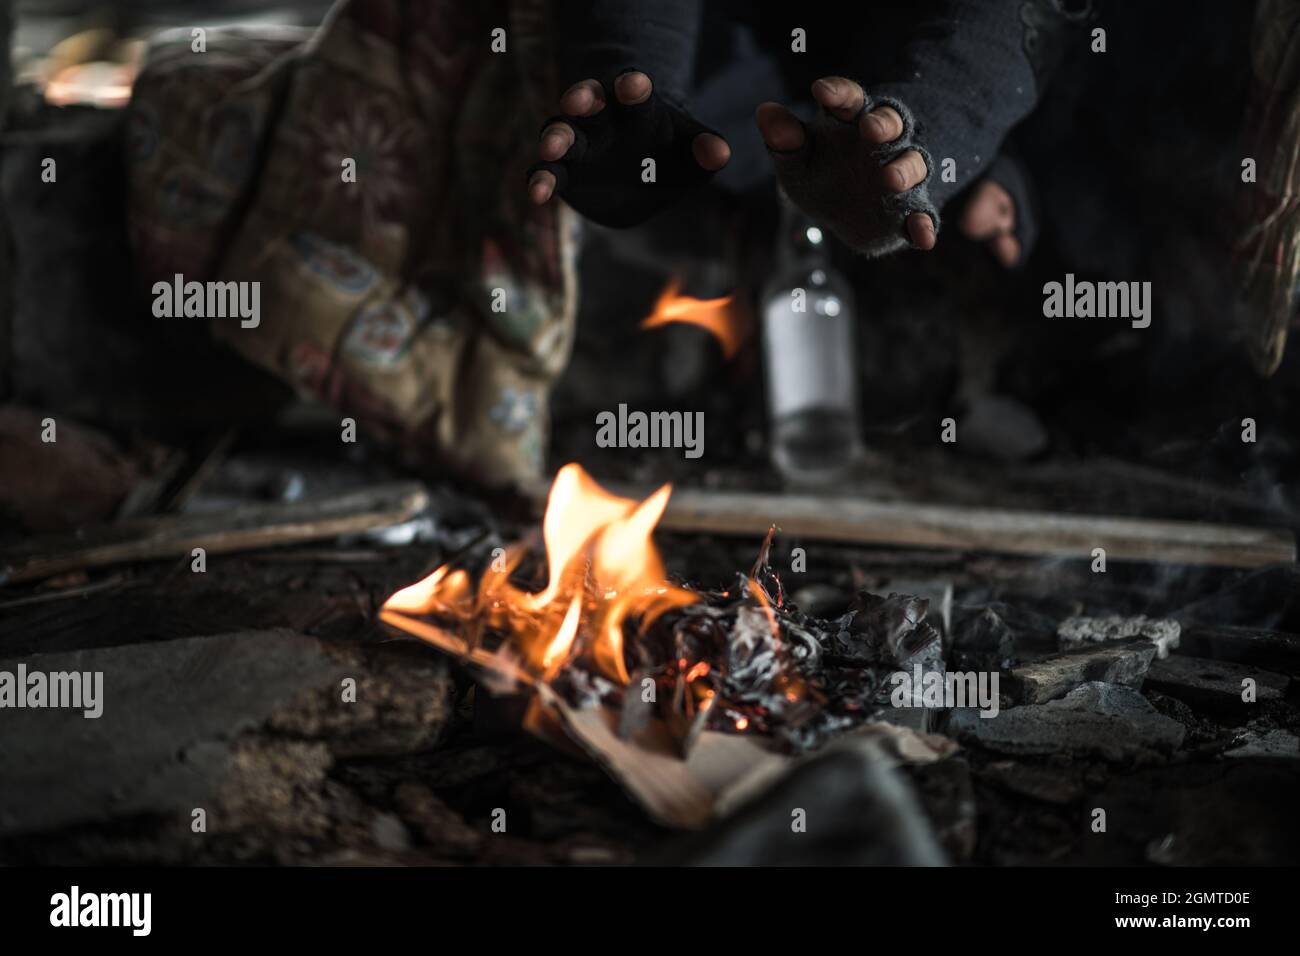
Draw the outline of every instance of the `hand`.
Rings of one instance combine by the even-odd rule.
[[[925,204],[914,191],[928,179],[929,170],[923,153],[903,142],[907,129],[902,115],[890,105],[879,105],[865,113],[866,97],[862,88],[854,81],[834,76],[816,80],[811,93],[823,112],[808,126],[781,104],[762,103],[756,113],[757,126],[774,160],[778,179],[790,200],[857,250],[878,255],[908,243],[920,250],[931,250],[936,242],[936,226],[931,214],[908,206]]]
[[[627,71],[605,86],[594,79],[581,80],[561,97],[562,116],[546,121],[538,148],[539,162],[529,169],[527,188],[532,201],[540,205],[558,195],[583,216],[605,226],[637,225],[706,181],[730,159],[730,148],[720,136],[701,125],[682,108],[655,93],[650,77],[640,71]],[[645,159],[654,159],[654,181],[645,181]],[[607,93],[607,86],[613,90],[612,102]]]
[[[983,243],[1003,267],[1009,269],[1018,264],[1021,254],[1021,245],[1014,233],[1016,226],[1016,207],[1011,195],[999,184],[986,178],[975,186],[960,220],[960,231],[969,238]]]

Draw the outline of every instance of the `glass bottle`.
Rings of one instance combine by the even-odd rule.
[[[853,327],[856,315],[850,283],[831,265],[827,235],[813,222],[784,200],[783,223],[776,272],[762,293],[762,335],[772,460],[780,473],[792,483],[827,484],[845,476],[861,454]]]

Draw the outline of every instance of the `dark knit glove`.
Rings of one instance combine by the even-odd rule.
[[[529,180],[538,171],[548,171],[556,177],[556,194],[586,218],[603,225],[617,227],[637,225],[709,181],[714,173],[701,167],[692,153],[693,140],[701,133],[714,132],[695,120],[684,108],[654,90],[644,102],[627,106],[618,102],[613,89],[617,76],[603,83],[605,107],[589,117],[555,116],[542,127],[564,122],[574,129],[575,140],[559,161],[535,163],[526,173]],[[647,169],[646,159],[653,159],[653,179]],[[620,76],[634,69],[621,70]]]
[[[911,246],[904,224],[908,215],[919,211],[931,216],[937,236],[941,224],[938,208],[930,199],[928,186],[936,171],[928,150],[914,140],[915,125],[911,110],[896,98],[866,96],[863,108],[852,121],[845,121],[824,110],[805,127],[806,140],[799,149],[787,152],[770,150],[781,186],[789,198],[807,214],[832,230],[839,238],[856,251],[872,258]],[[885,189],[875,171],[911,149],[918,151],[928,167],[925,179],[905,192],[895,193]],[[882,106],[892,107],[903,120],[903,132],[896,140],[882,145],[869,142],[860,134],[859,121],[864,114]]]

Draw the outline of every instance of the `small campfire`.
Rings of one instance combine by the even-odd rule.
[[[475,581],[469,569],[445,564],[387,599],[380,614],[383,621],[471,661],[495,692],[546,687],[546,697],[577,709],[596,709],[609,714],[621,739],[635,739],[652,720],[663,725],[680,756],[688,756],[704,731],[762,736],[765,746],[789,754],[815,748],[836,733],[883,716],[890,701],[889,675],[903,669],[943,670],[939,632],[925,621],[926,600],[894,594],[885,599],[864,592],[837,621],[806,616],[790,601],[769,559],[775,528],[769,530],[753,567],[721,591],[688,587],[669,580],[651,537],[672,492],[667,484],[641,502],[605,491],[576,463],[561,468],[551,488],[542,528],[546,570],[545,585],[534,591],[515,582],[535,554],[527,543],[497,550]]]

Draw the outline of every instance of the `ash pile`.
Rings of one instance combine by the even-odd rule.
[[[940,631],[927,621],[928,600],[911,595],[858,593],[849,610],[833,620],[811,617],[792,603],[766,558],[770,537],[750,575],[738,574],[732,589],[701,594],[705,601],[666,613],[631,641],[630,652],[635,662],[627,688],[620,688],[580,667],[563,671],[555,685],[576,706],[606,705],[620,711],[619,732],[629,737],[654,714],[674,731],[680,751],[687,754],[702,729],[765,735],[784,753],[802,754],[820,747],[840,733],[873,720],[891,720],[923,730],[924,714],[911,717],[891,706],[898,683],[890,678],[899,673],[943,676],[943,651]]]

